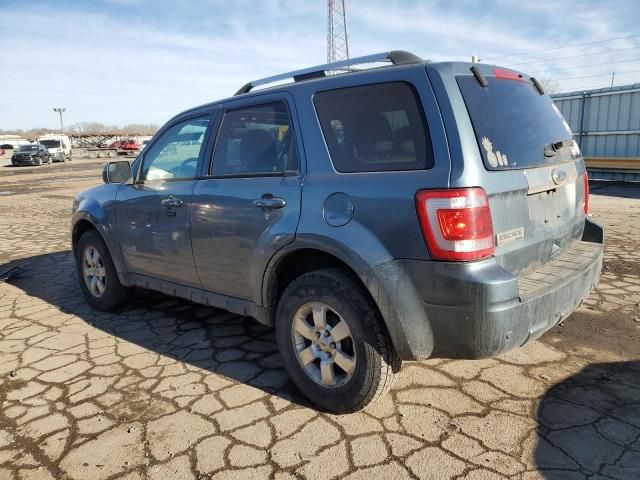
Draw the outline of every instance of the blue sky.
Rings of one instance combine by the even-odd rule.
[[[326,61],[326,9],[325,0],[214,0],[182,1],[150,0],[34,1],[0,0],[0,129],[43,127],[55,128],[58,119],[51,106],[66,106],[65,124],[94,120],[106,124],[161,123],[186,108],[230,95],[249,80]],[[609,85],[611,71],[616,71],[616,84],[640,82],[640,2],[633,0],[584,1],[540,0],[529,2],[505,0],[480,1],[473,0],[453,1],[347,0],[347,18],[351,56],[403,48],[431,60],[469,60],[472,54],[496,63],[534,73],[539,78],[555,79],[558,90]],[[495,58],[507,54],[542,50],[617,38],[622,39],[523,55]]]

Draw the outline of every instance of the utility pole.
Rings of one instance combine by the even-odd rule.
[[[53,111],[58,113],[60,118],[60,128],[62,134],[64,132],[63,123],[63,112],[67,111],[66,110],[66,108],[62,107],[56,107],[58,108],[53,108]]]
[[[615,73],[616,72],[612,72],[611,83],[610,88],[612,88],[614,83]]]
[[[327,62],[332,63],[337,61],[349,59],[349,54],[346,19],[345,0],[328,0],[328,21],[327,44]]]

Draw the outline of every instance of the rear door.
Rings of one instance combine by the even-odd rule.
[[[190,206],[194,186],[208,135],[211,111],[188,118],[180,119],[167,126],[144,152],[140,166],[136,171],[136,183],[121,185],[117,195],[117,212],[118,232],[123,256],[130,272],[188,286],[200,286],[194,262],[191,244],[191,225]]]
[[[468,69],[468,74],[455,76],[471,120],[475,137],[486,173],[476,183],[488,189],[496,246],[496,256],[501,264],[514,273],[525,271],[550,260],[581,237],[584,225],[585,171],[579,149],[572,139],[572,132],[550,97],[542,94],[526,76],[504,69],[483,67],[487,83],[485,87]]]
[[[211,165],[194,187],[192,207],[192,242],[198,273],[203,286],[207,290],[238,298],[260,301],[259,292],[266,263],[276,251],[294,240],[300,212],[302,176],[301,144],[293,100],[289,95],[283,93],[258,96],[250,99],[230,102],[223,105]]]

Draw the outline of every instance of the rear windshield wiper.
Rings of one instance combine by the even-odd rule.
[[[572,144],[572,140],[565,140],[563,141],[553,142],[548,145],[544,147],[544,157],[552,157],[556,155],[558,150],[564,147],[570,146]]]

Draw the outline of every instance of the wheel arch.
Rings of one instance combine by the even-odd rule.
[[[262,300],[267,324],[274,325],[278,302],[287,285],[300,274],[323,268],[343,268],[363,290],[379,313],[396,351],[402,360],[412,360],[428,358],[433,348],[433,340],[429,325],[422,323],[420,337],[427,337],[427,345],[416,354],[410,337],[416,333],[406,329],[406,325],[411,325],[416,322],[407,322],[408,317],[423,316],[422,306],[417,298],[409,293],[399,294],[395,285],[399,280],[406,277],[390,262],[374,267],[368,265],[364,259],[348,249],[335,248],[331,242],[321,247],[314,242],[295,242],[277,253],[270,261],[263,277]]]
[[[72,250],[75,259],[76,248],[82,235],[88,231],[95,230],[100,236],[104,242],[113,262],[120,281],[124,285],[129,285],[130,282],[127,281],[127,271],[125,267],[124,262],[117,244],[111,240],[105,228],[94,216],[87,212],[81,210],[74,214],[71,232],[71,240]]]

